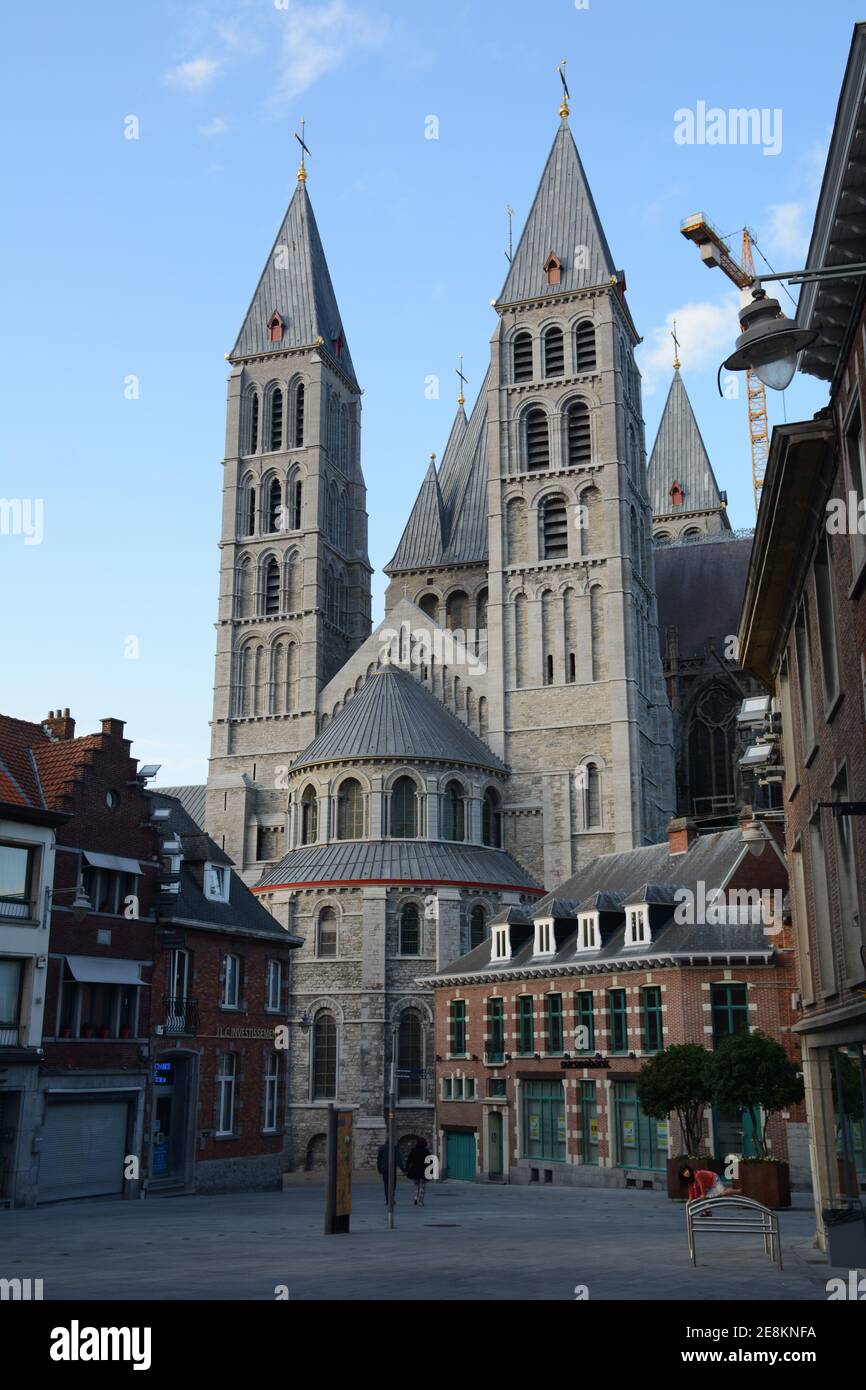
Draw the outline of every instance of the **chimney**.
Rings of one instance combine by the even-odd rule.
[[[114,718],[103,718],[101,721],[101,729],[103,734],[110,737],[123,738],[125,722]]]
[[[667,832],[670,856],[686,853],[697,836],[697,829],[694,822],[690,819],[685,817],[680,817],[672,820],[667,827]]]
[[[43,722],[43,726],[57,739],[63,740],[75,738],[75,721],[70,715],[69,707],[62,711],[58,708],[56,712],[52,710]]]

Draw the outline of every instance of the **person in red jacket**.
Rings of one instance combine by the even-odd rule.
[[[702,1169],[696,1170],[689,1165],[683,1165],[679,1171],[679,1179],[689,1183],[689,1199],[693,1200],[728,1195],[731,1189],[722,1183],[720,1176],[716,1173],[709,1170]]]

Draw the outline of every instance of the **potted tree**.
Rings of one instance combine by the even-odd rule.
[[[790,1179],[788,1163],[770,1156],[766,1129],[770,1116],[803,1099],[804,1093],[802,1078],[780,1044],[765,1033],[744,1031],[727,1037],[710,1057],[710,1078],[713,1101],[719,1110],[731,1112],[741,1109],[749,1113],[757,1152],[755,1158],[741,1158],[738,1167],[738,1184],[742,1193],[772,1208],[790,1206]]]
[[[708,1066],[710,1054],[698,1044],[675,1044],[653,1056],[643,1065],[636,1084],[637,1096],[643,1113],[655,1120],[667,1120],[672,1112],[678,1117],[685,1152],[667,1159],[667,1189],[669,1198],[684,1200],[689,1196],[687,1186],[679,1179],[679,1169],[687,1160],[692,1166],[718,1171],[717,1161],[706,1154],[703,1138],[703,1112],[711,1097]]]

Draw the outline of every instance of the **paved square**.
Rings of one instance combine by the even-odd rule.
[[[387,1232],[381,1183],[365,1177],[355,1183],[351,1234],[323,1235],[324,1186],[317,1178],[299,1178],[286,1192],[78,1202],[0,1214],[3,1233],[0,1277],[43,1278],[45,1299],[156,1299],[273,1300],[276,1286],[287,1285],[291,1299],[572,1300],[576,1285],[587,1285],[590,1299],[677,1299],[825,1300],[829,1266],[806,1260],[814,1220],[807,1196],[796,1194],[797,1208],[780,1214],[784,1271],[767,1263],[757,1236],[733,1236],[698,1245],[698,1268],[689,1265],[683,1206],[657,1193],[599,1189],[503,1187],[455,1182],[428,1185],[426,1206],[413,1207],[411,1184],[399,1181],[396,1230]]]

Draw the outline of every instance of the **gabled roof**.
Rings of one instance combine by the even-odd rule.
[[[34,747],[33,752],[46,801],[49,806],[60,808],[64,799],[72,792],[75,782],[81,779],[85,768],[92,763],[94,754],[103,745],[104,735],[94,734],[71,739],[64,739],[53,742],[49,740]]]
[[[197,784],[182,786],[165,786],[153,787],[153,791],[162,795],[176,799],[197,826],[203,828],[205,823],[206,803],[206,796],[207,788],[206,784]]]
[[[40,781],[36,763],[32,749],[50,743],[50,737],[42,725],[2,715],[0,719],[0,801],[33,809],[45,809],[48,805]]]
[[[276,865],[268,869],[256,887],[256,891],[277,886],[291,887],[311,884],[358,883],[456,886],[523,891],[537,895],[543,890],[505,850],[453,842],[417,840],[341,841],[330,844],[302,847],[290,852]]]
[[[375,672],[291,765],[291,770],[333,761],[357,761],[372,758],[387,758],[409,762],[425,758],[505,772],[505,766],[477,736],[473,733],[412,675],[394,665],[384,665]]]
[[[694,511],[720,510],[727,521],[719,488],[679,370],[675,370],[649,462],[647,483],[653,515],[683,515]],[[674,482],[678,482],[683,492],[682,506],[674,508],[669,494]]]
[[[293,347],[309,346],[320,336],[324,341],[323,351],[338,362],[343,372],[354,382],[355,375],[327,263],[305,183],[299,181],[262,273],[236,342],[229,356],[231,360],[246,356],[277,354]],[[268,325],[274,311],[279,314],[284,326],[281,340],[271,343]],[[334,344],[339,340],[343,344],[338,357]]]
[[[603,283],[616,272],[613,260],[568,122],[563,119],[557,132],[530,211],[498,302],[502,304],[566,293]],[[555,285],[548,284],[544,266],[551,251],[561,263],[560,283]],[[576,264],[577,246],[586,247],[581,264]]]

